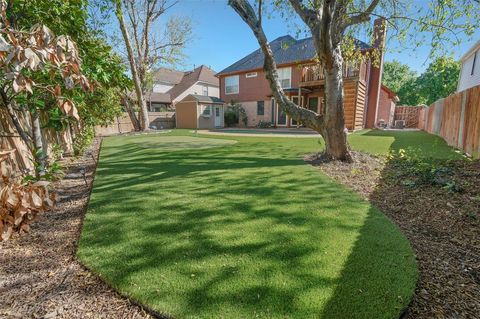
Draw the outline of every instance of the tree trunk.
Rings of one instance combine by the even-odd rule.
[[[247,0],[229,0],[229,4],[249,26],[253,32],[265,56],[264,63],[265,74],[275,99],[278,104],[291,118],[320,133],[324,139],[326,145],[325,158],[346,161],[352,161],[347,142],[345,130],[343,102],[342,57],[339,42],[340,34],[337,28],[339,24],[332,22],[332,8],[336,6],[334,1],[322,3],[322,17],[318,17],[318,12],[307,9],[300,0],[290,2],[295,10],[310,29],[315,43],[317,55],[325,69],[325,86],[326,106],[325,115],[319,114],[298,106],[287,99],[278,81],[277,70],[272,51],[262,28],[260,18],[256,16],[256,12]],[[261,7],[262,0],[259,0],[259,7]]]
[[[39,114],[38,110],[34,110],[30,112],[32,128],[33,146],[34,151],[33,153],[35,161],[37,165],[36,172],[37,177],[41,177],[45,174],[47,162],[47,158],[46,151],[43,144]]]
[[[339,48],[334,48],[331,53],[331,61],[325,69],[325,96],[326,108],[324,120],[323,135],[325,142],[325,155],[327,158],[336,159],[344,161],[351,161],[352,159],[348,145],[345,123],[344,108],[343,76],[342,72],[343,60]]]
[[[134,111],[130,102],[130,100],[127,95],[127,94],[122,95],[123,103],[131,121],[135,131],[140,131],[141,129],[140,123]]]
[[[30,151],[32,151],[31,139],[22,127],[18,118],[15,113],[15,111],[11,105],[7,103],[6,108],[14,126],[20,136]]]
[[[132,48],[131,43],[130,37],[124,20],[122,6],[120,0],[116,0],[116,14],[124,40],[127,49],[128,57],[135,89],[135,91],[139,108],[141,130],[145,131],[149,129],[149,124],[148,111],[145,98],[143,93],[142,86],[142,82],[139,76],[134,53]]]

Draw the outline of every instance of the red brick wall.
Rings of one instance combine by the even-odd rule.
[[[393,101],[389,96],[388,92],[382,89],[380,93],[379,103],[377,115],[375,124],[377,125],[380,120],[381,119],[383,119],[390,127],[393,123],[393,117],[395,110],[395,105]]]
[[[263,70],[255,70],[257,71],[252,71],[237,73],[239,76],[239,94],[225,94],[225,75],[220,75],[220,98],[229,104],[231,100],[239,102],[248,101],[260,101],[269,99],[272,95],[269,84],[266,78]],[[301,79],[301,68],[297,66],[291,66],[292,70],[291,87],[297,87]],[[257,72],[257,76],[252,78],[246,78],[246,74],[251,72]],[[228,76],[237,74],[229,74]],[[284,67],[283,65],[278,67]]]

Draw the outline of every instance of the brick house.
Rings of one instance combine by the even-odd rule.
[[[248,120],[247,126],[254,127],[261,122],[269,122],[278,127],[296,127],[297,123],[281,110],[274,100],[263,70],[264,55],[259,49],[234,63],[217,74],[220,81],[220,98],[227,103],[234,101],[240,103],[246,111]],[[297,104],[320,113],[324,111],[324,83],[323,70],[314,62],[316,55],[312,37],[298,40],[288,35],[277,38],[270,43],[278,69],[279,80],[285,93]],[[349,130],[354,130],[376,126],[381,87],[381,77],[383,69],[383,53],[380,54],[380,62],[375,65],[370,61],[359,63],[355,65],[346,64],[343,71],[344,77],[344,102],[346,126]],[[357,39],[355,44],[363,53],[378,47],[383,48],[384,43],[385,31],[380,20],[375,20],[375,37],[373,47]]]
[[[394,119],[396,104],[399,100],[397,94],[383,84],[382,83],[381,88],[378,110],[376,117],[376,125],[380,125],[380,127],[382,123],[385,127],[390,127],[390,128],[394,126]]]

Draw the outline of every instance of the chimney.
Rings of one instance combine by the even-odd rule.
[[[377,124],[377,119],[381,86],[383,70],[386,29],[386,22],[383,18],[379,18],[374,21],[373,39],[374,38],[373,44],[374,50],[378,50],[378,61],[375,63],[371,63],[368,87],[368,100],[366,116],[366,128],[375,128]]]

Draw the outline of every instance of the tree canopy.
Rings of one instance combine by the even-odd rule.
[[[450,56],[436,57],[419,77],[408,65],[395,60],[391,62],[385,62],[382,83],[398,94],[400,100],[400,104],[407,105],[415,105],[424,104],[428,105],[455,92],[457,87],[460,69],[460,63]]]

